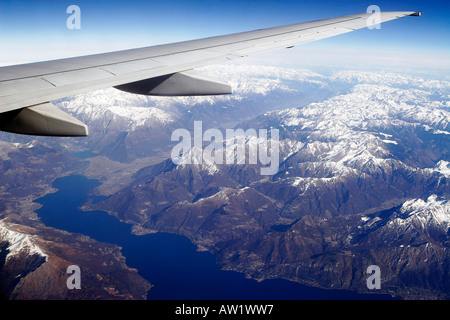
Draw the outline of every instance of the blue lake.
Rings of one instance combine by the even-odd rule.
[[[92,180],[78,174],[56,179],[52,185],[59,190],[35,201],[43,205],[37,212],[43,223],[48,226],[67,231],[86,235],[96,240],[115,244],[121,247],[128,266],[137,269],[139,274],[155,286],[149,291],[148,300],[214,300],[218,299],[231,300],[269,300],[337,299],[342,300],[355,299],[390,299],[385,295],[373,295],[357,294],[349,291],[337,290],[325,290],[306,286],[284,280],[267,280],[260,282],[246,278],[240,273],[220,270],[213,255],[208,252],[198,252],[193,244],[185,237],[173,234],[161,233],[140,236],[132,235],[131,230],[131,225],[121,222],[114,217],[102,211],[93,211],[85,212],[78,209],[89,197],[89,191],[100,184],[97,180]]]

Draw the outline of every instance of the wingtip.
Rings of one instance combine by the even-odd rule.
[[[409,15],[412,16],[421,16],[422,14],[422,12],[420,11],[416,11],[418,12],[415,12]]]

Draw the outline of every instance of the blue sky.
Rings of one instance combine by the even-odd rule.
[[[375,0],[343,1],[339,0],[273,1],[202,0],[188,1],[173,0],[155,1],[104,1],[65,0],[47,1],[11,1],[1,0],[0,5],[0,65],[14,64],[132,48],[211,36],[364,12],[369,5],[377,5],[384,11],[422,10],[423,14],[420,18],[410,17],[382,24],[380,30],[362,30],[298,47],[294,49],[256,57],[250,62],[297,65],[302,67],[313,66],[333,66],[347,68],[381,67],[418,68],[450,72],[450,1],[381,1]],[[81,30],[69,30],[65,25],[70,15],[65,10],[72,4],[79,6],[81,11]]]

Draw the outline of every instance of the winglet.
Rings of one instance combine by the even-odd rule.
[[[422,14],[422,12],[420,11],[416,11],[418,12],[415,12],[409,15],[412,16],[421,16]]]

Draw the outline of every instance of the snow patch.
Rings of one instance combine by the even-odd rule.
[[[29,255],[38,255],[44,257],[47,262],[48,256],[35,242],[35,236],[30,235],[18,232],[13,230],[2,220],[0,220],[0,241],[4,241],[8,243],[8,247],[5,248],[8,252],[6,256],[6,262],[10,259],[22,253]]]
[[[400,224],[410,224],[413,220],[419,224],[424,229],[430,225],[439,225],[447,231],[450,226],[450,203],[447,199],[438,197],[437,195],[432,195],[426,199],[428,200],[417,199],[413,199],[405,202],[402,206],[400,210],[401,213],[408,216],[405,218],[397,218],[396,222]]]

